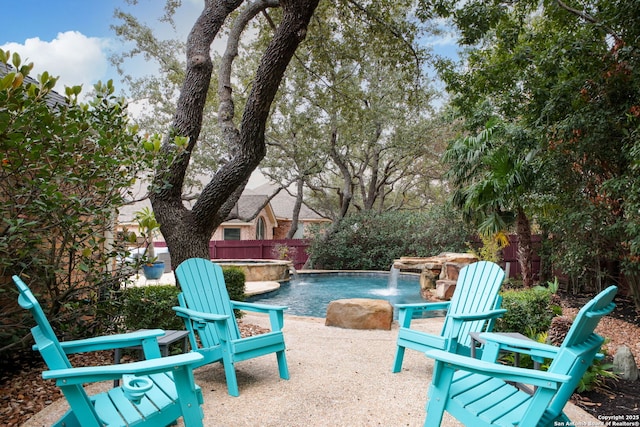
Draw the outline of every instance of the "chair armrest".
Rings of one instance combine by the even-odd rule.
[[[554,359],[558,353],[559,348],[552,345],[546,344],[531,340],[526,340],[489,332],[480,334],[480,338],[486,341],[485,347],[493,345],[497,345],[500,351],[506,351],[527,354],[533,357],[548,358]]]
[[[395,307],[398,311],[398,321],[401,328],[408,328],[410,327],[414,312],[419,311],[424,311],[447,310],[450,305],[450,301],[444,302],[424,303],[402,304],[396,304]]]
[[[59,386],[78,384],[99,382],[109,380],[118,379],[125,375],[147,375],[156,373],[169,372],[183,366],[191,366],[202,360],[205,357],[196,352],[192,352],[183,354],[123,364],[100,366],[69,368],[44,371],[41,376],[45,379],[54,379]]]
[[[267,313],[271,311],[283,311],[289,308],[286,306],[279,306],[262,304],[245,302],[231,300],[230,302],[235,309],[245,310],[255,312]]]
[[[116,349],[142,345],[142,341],[151,338],[156,338],[166,333],[161,329],[153,329],[149,330],[139,331],[129,333],[109,335],[78,340],[59,342],[66,354],[80,353],[85,352]],[[37,344],[33,346],[33,350],[38,350]]]
[[[566,383],[571,380],[571,376],[542,371],[503,365],[498,363],[493,363],[464,356],[454,354],[440,350],[430,350],[425,352],[426,356],[440,362],[445,363],[446,367],[489,376],[502,379],[508,381],[527,384],[549,389],[557,390],[562,383]]]
[[[448,309],[450,305],[450,301],[445,301],[443,302],[432,302],[422,303],[400,304],[396,304],[395,307],[399,310],[410,310],[414,311],[419,310],[425,311],[440,310]]]
[[[178,316],[189,319],[193,321],[200,322],[208,322],[227,321],[231,316],[202,312],[186,308],[179,306],[172,307]]]
[[[457,320],[468,321],[472,321],[486,319],[493,319],[501,317],[501,316],[508,311],[505,309],[496,309],[492,310],[478,313],[474,313],[462,314],[463,313],[455,314],[449,314],[450,317]]]
[[[283,330],[284,324],[284,310],[288,308],[287,306],[278,306],[262,304],[243,302],[231,300],[232,308],[262,313],[268,313],[270,319],[271,331],[275,332]]]

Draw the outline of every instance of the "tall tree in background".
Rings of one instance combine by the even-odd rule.
[[[489,121],[486,126],[479,134],[458,139],[450,144],[442,158],[450,166],[446,176],[453,187],[452,202],[461,209],[465,218],[477,226],[478,231],[481,235],[490,236],[506,232],[514,226],[518,237],[518,258],[524,285],[530,288],[533,284],[531,226],[527,212],[528,198],[532,193],[534,170],[528,159],[533,157],[532,153],[524,150],[525,145],[531,145],[527,139],[525,130],[510,128],[496,119]]]
[[[420,205],[422,194],[412,191],[425,172],[437,168],[438,141],[428,139],[428,117],[431,112],[429,104],[432,93],[426,81],[423,68],[429,58],[427,51],[418,44],[421,29],[416,21],[411,19],[413,1],[384,1],[368,3],[366,8],[357,1],[322,2],[310,23],[308,38],[296,55],[289,69],[274,112],[275,119],[267,132],[274,142],[271,148],[276,155],[268,156],[263,166],[270,175],[283,176],[295,169],[309,191],[306,202],[328,217],[338,220],[351,211],[361,210],[382,211]],[[265,43],[259,35],[256,45]]]
[[[339,218],[352,209],[379,210],[406,208],[419,208],[433,198],[430,186],[440,175],[437,161],[444,140],[424,137],[438,132],[433,123],[424,119],[429,112],[430,93],[421,68],[429,57],[417,45],[419,29],[415,20],[406,19],[413,11],[414,0],[363,3],[350,0],[324,3],[314,14],[303,49],[298,50],[274,103],[273,112],[266,128],[268,152],[261,166],[263,173],[296,196],[298,206],[302,201],[304,188],[313,187],[315,206],[326,215]],[[117,11],[122,24],[115,27],[119,36],[137,45],[129,54],[113,60],[118,65],[139,52],[158,62],[162,77],[129,78],[134,97],[150,107],[140,123],[144,129],[161,130],[171,108],[170,101],[179,91],[178,82],[184,79],[183,61],[176,55],[184,50],[184,44],[175,40],[159,41],[153,30],[131,15]],[[234,108],[243,108],[263,51],[271,42],[280,11],[272,10],[266,19],[255,20],[250,43],[239,44],[232,79],[225,77],[234,86]],[[189,173],[207,174],[218,169],[228,147],[222,134],[225,127],[218,126],[215,110],[221,104],[211,88],[205,108],[200,140],[191,154]],[[214,62],[227,61],[228,52],[222,56],[212,53]],[[233,38],[237,34],[228,23],[227,28]],[[219,82],[220,75],[212,75],[212,83]]]

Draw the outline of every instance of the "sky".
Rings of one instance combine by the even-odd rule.
[[[127,46],[117,39],[111,25],[115,24],[114,12],[116,8],[134,12],[135,16],[146,16],[146,23],[163,28],[155,19],[162,14],[164,2],[159,0],[140,0],[137,6],[128,5],[125,0],[22,0],[18,2],[12,2],[14,6],[4,5],[0,29],[0,49],[19,53],[24,61],[34,63],[34,77],[46,70],[52,75],[60,77],[56,89],[62,92],[65,85],[70,86],[82,84],[85,91],[99,80],[105,81],[113,79],[117,89],[122,86],[114,67],[109,62],[109,57],[115,53],[125,51]],[[179,19],[192,24],[202,8],[202,0],[185,0]],[[178,30],[185,37],[191,25],[181,25]],[[137,63],[141,73],[144,68],[152,69],[152,64]],[[172,29],[167,25],[164,30],[168,37],[175,37]]]
[[[127,47],[117,39],[111,25],[115,24],[114,12],[116,8],[132,12],[136,17],[144,16],[146,24],[151,24],[160,34],[169,38],[176,38],[176,32],[167,25],[163,26],[157,20],[163,13],[164,0],[139,0],[137,6],[131,6],[124,0],[24,0],[8,3],[12,0],[2,0],[4,6],[0,26],[0,49],[18,52],[24,61],[34,62],[33,78],[45,70],[59,79],[56,89],[62,93],[64,87],[82,84],[85,92],[99,80],[113,79],[117,89],[124,89],[114,67],[109,63],[109,57],[115,53],[126,51]],[[193,23],[202,9],[202,0],[183,0],[183,4],[176,18],[178,36],[185,38]],[[442,37],[438,39],[430,39],[436,51],[450,55],[455,53],[455,39]],[[154,66],[140,59],[128,64],[127,72],[136,75],[145,75],[153,72]]]

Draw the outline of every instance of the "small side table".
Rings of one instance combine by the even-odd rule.
[[[470,332],[471,344],[470,356],[475,359],[476,355],[476,347],[485,343],[486,341],[481,338],[479,332]],[[497,335],[501,335],[516,339],[530,341],[534,341],[529,338],[519,333],[494,333]],[[514,358],[514,366],[518,367],[520,362],[520,354],[515,351]],[[540,369],[540,363],[533,359],[534,369]]]
[[[171,345],[181,340],[182,340],[182,352],[185,353],[188,348],[188,332],[183,330],[166,330],[164,335],[157,338],[158,345],[162,356],[165,357],[169,355],[169,349]],[[114,364],[119,364],[122,356],[122,352],[123,348],[118,348],[114,350]],[[126,348],[137,350],[142,350],[142,346],[134,346]],[[114,382],[114,387],[119,386],[119,380],[115,379]],[[141,331],[145,331],[142,329],[135,332]]]

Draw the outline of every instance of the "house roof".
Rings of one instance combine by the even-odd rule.
[[[67,105],[66,98],[62,95],[55,91],[50,91],[45,98],[46,102],[49,107],[53,108],[59,105]],[[0,62],[0,78],[12,72],[18,71],[11,65]],[[30,76],[25,76],[23,83],[24,86],[31,84],[38,86],[41,84],[38,81]]]
[[[285,190],[281,190],[270,202],[271,205],[275,214],[277,219],[292,219],[296,198],[290,194]],[[303,202],[300,210],[299,219],[305,221],[323,221],[328,219],[322,216],[313,210]],[[245,190],[242,197],[246,194],[261,194],[267,196],[272,194],[276,191],[278,187],[269,183],[267,183],[250,190]]]
[[[242,221],[242,218],[250,218],[264,206],[264,209],[269,218],[272,223],[277,224],[277,219],[271,205],[267,203],[268,198],[266,195],[252,194],[245,194],[243,193],[231,212],[229,216],[238,216],[239,219],[235,218],[232,220],[227,220],[224,222],[231,222]]]

